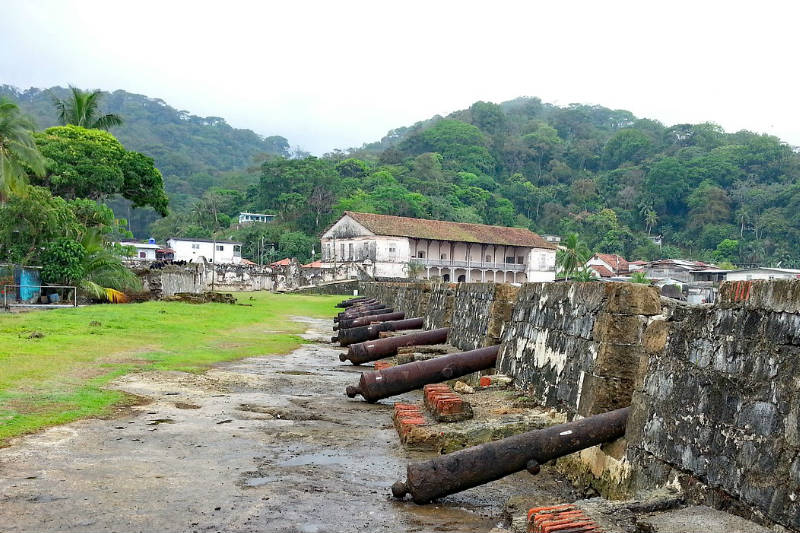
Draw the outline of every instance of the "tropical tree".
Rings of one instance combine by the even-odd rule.
[[[20,191],[27,181],[27,175],[29,171],[40,176],[44,174],[44,159],[39,152],[32,135],[33,123],[21,113],[17,105],[6,99],[0,99],[0,202],[5,202],[11,193]]]
[[[650,284],[650,280],[647,278],[645,272],[637,271],[632,274],[630,278],[630,283],[645,284]]]
[[[556,257],[557,270],[567,279],[574,275],[588,260],[590,256],[590,251],[586,245],[581,241],[576,233],[568,234],[563,244],[563,248],[559,248]]]
[[[650,209],[645,213],[645,222],[649,236],[651,233],[651,229],[657,224],[658,220],[657,214],[654,210]]]
[[[71,95],[65,101],[53,96],[54,104],[58,112],[59,122],[63,125],[74,125],[84,127],[88,129],[96,129],[107,130],[112,127],[121,125],[123,121],[119,115],[113,114],[99,115],[98,105],[103,93],[99,90],[86,91],[70,86]]]

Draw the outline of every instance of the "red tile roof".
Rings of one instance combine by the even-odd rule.
[[[307,264],[302,265],[302,268],[322,268],[323,264],[322,261],[318,260]]]
[[[290,264],[291,260],[290,258],[284,258],[284,259],[271,263],[270,266],[286,266]]]
[[[615,274],[605,267],[601,265],[592,265],[588,267],[593,270],[601,277],[614,277]]]
[[[547,242],[538,235],[527,229],[432,220],[345,211],[347,215],[376,235],[398,236],[424,239],[454,241],[490,244],[556,249],[555,245]]]
[[[623,257],[616,254],[604,254],[598,253],[593,256],[599,259],[611,266],[614,271],[622,273],[629,271],[629,266],[628,261],[623,258]]]

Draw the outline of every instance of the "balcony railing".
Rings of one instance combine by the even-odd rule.
[[[412,258],[411,261],[419,263],[427,267],[467,268],[472,269],[502,270],[509,271],[526,271],[526,264],[494,262],[466,261],[462,260],[448,260],[421,258]]]

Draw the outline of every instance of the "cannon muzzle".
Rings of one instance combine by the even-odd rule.
[[[366,311],[380,309],[384,309],[388,307],[385,304],[377,302],[379,303],[373,303],[362,306],[356,307],[340,313],[336,316],[341,319],[344,318],[351,318],[351,315],[361,312]]]
[[[350,360],[355,365],[391,356],[397,353],[398,348],[407,346],[439,344],[446,342],[450,327],[438,329],[373,340],[350,345],[347,354],[340,354],[340,361]]]
[[[399,499],[410,493],[414,502],[420,504],[496,480],[519,471],[526,470],[533,474],[537,473],[540,465],[546,462],[595,445],[614,440],[624,435],[630,407],[626,407],[575,421],[525,433],[464,449],[420,463],[409,464],[407,468],[407,481],[399,481],[392,485],[392,494]]]
[[[423,328],[424,318],[412,318],[401,320],[389,321],[371,325],[345,329],[340,329],[338,335],[341,346],[346,346],[357,343],[379,338],[381,332],[392,331],[398,331]]]
[[[405,318],[405,312],[390,312],[388,313],[384,313],[373,315],[366,315],[368,316],[340,320],[338,324],[338,328],[343,329],[363,326],[378,322],[383,322],[397,320],[401,320]]]
[[[362,296],[354,298],[345,300],[336,304],[336,307],[345,308],[353,306],[370,299],[366,297]]]
[[[348,386],[345,391],[348,397],[353,398],[357,395],[361,395],[367,402],[373,403],[381,399],[390,397],[420,388],[427,384],[441,382],[460,377],[475,372],[495,367],[499,346],[495,345],[470,351],[452,354],[423,361],[417,361],[395,366],[381,370],[362,373],[357,386]]]
[[[350,313],[346,313],[341,317],[338,316],[334,317],[334,322],[339,322],[342,320],[352,320],[356,318],[380,314],[384,314],[391,313],[395,312],[393,308],[388,308],[384,307],[370,310],[361,311]]]

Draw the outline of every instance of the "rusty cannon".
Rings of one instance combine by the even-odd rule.
[[[339,319],[344,318],[348,318],[351,314],[360,312],[382,308],[387,308],[386,304],[378,302],[367,304],[353,308],[347,310],[338,314],[337,316]]]
[[[490,482],[525,469],[534,474],[539,472],[541,464],[592,446],[613,440],[624,435],[630,407],[626,407],[575,421],[528,432],[461,450],[420,463],[409,464],[407,468],[407,481],[397,481],[392,487],[392,494],[399,499],[410,493],[414,502],[420,504]]]
[[[336,304],[336,307],[345,308],[359,304],[369,299],[369,298],[363,296],[354,298],[345,300]]]
[[[385,307],[381,308],[361,311],[357,311],[352,313],[347,313],[341,318],[338,316],[334,317],[334,322],[340,322],[343,320],[350,320],[367,316],[390,313],[395,312],[393,308],[389,307],[390,308]]]
[[[475,372],[495,367],[499,346],[495,345],[490,347],[452,354],[427,360],[412,362],[376,371],[362,372],[358,386],[348,386],[345,391],[348,397],[353,398],[357,395],[361,395],[367,402],[373,403],[379,400],[421,388],[426,384],[438,383],[463,376]]]
[[[395,320],[401,320],[405,318],[405,312],[390,312],[388,313],[384,313],[349,319],[340,320],[338,323],[333,326],[333,330],[351,328],[369,325],[373,323],[383,322]]]
[[[438,329],[373,340],[350,345],[347,354],[340,354],[340,361],[350,360],[352,364],[359,365],[365,362],[373,361],[397,354],[398,348],[407,346],[439,344],[446,342],[450,328]]]
[[[408,319],[389,321],[365,326],[343,329],[338,330],[338,340],[342,346],[346,346],[379,338],[381,332],[399,331],[423,328],[424,322],[424,318],[413,318]]]

